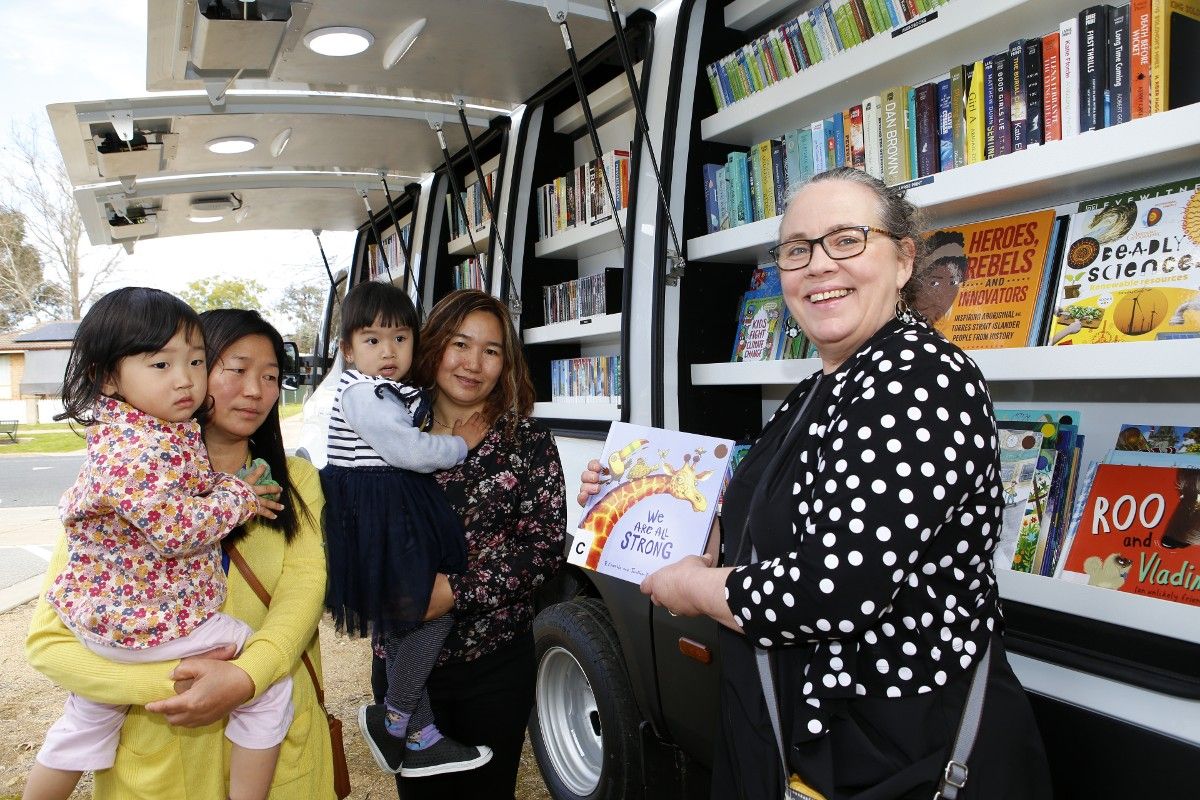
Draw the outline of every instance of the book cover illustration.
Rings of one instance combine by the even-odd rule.
[[[1106,459],[1106,463],[1148,466],[1182,467],[1200,469],[1200,427],[1181,425],[1163,425],[1123,424],[1120,429],[1114,449]]]
[[[1200,470],[1166,467],[1099,464],[1063,568],[1062,577],[1078,583],[1200,606]]]
[[[1024,538],[1034,537],[1035,541],[1041,523],[1036,513],[1029,513],[1031,496],[1034,490],[1034,480],[1041,451],[1042,432],[1014,427],[1005,427],[1005,423],[1000,423],[997,430],[1000,447],[1000,471],[1003,493],[1002,529],[994,557],[994,564],[1000,568],[1011,568],[1019,542]]]
[[[611,479],[585,507],[568,554],[567,562],[632,582],[639,582],[654,571],[690,555],[703,553],[734,444],[729,440],[617,422],[611,425],[601,460],[609,468]]]
[[[1035,343],[1039,333],[1035,320],[1043,274],[1051,260],[1047,258],[1054,240],[1055,214],[1054,210],[1043,210],[933,231],[925,238],[930,250],[925,269],[913,279],[925,282],[924,303],[919,309],[946,338],[965,349],[1024,347]]]
[[[778,270],[772,264],[756,268],[751,276],[750,287],[744,296],[739,310],[738,327],[730,362],[775,360],[784,331],[784,319],[786,312]]]
[[[1070,221],[1051,321],[1050,343],[1062,345],[1200,337],[1200,204],[1199,179],[1083,202]]]

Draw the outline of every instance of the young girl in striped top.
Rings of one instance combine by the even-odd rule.
[[[347,366],[336,389],[327,442],[327,466],[320,470],[325,497],[329,578],[327,604],[338,628],[354,635],[372,635],[386,653],[388,689],[384,706],[362,706],[358,724],[378,765],[385,771],[416,777],[473,769],[491,759],[490,748],[465,745],[443,736],[436,727],[425,686],[452,625],[451,614],[424,621],[436,573],[461,572],[466,566],[466,548],[462,524],[429,473],[458,465],[483,438],[488,428],[479,414],[453,424],[454,435],[432,435],[419,430],[429,415],[429,402],[421,390],[403,383],[412,363],[419,324],[416,309],[406,293],[393,285],[372,281],[354,286],[342,307],[341,351]]]

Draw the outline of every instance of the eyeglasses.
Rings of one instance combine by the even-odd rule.
[[[781,243],[768,250],[781,271],[789,271],[803,268],[810,263],[815,245],[819,244],[830,259],[837,260],[847,259],[859,255],[865,251],[869,232],[877,232],[896,240],[901,239],[890,231],[869,226],[853,226],[832,231],[821,237],[811,239],[795,238]]]

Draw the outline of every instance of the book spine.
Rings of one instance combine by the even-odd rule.
[[[773,216],[782,214],[788,194],[785,173],[785,150],[783,138],[769,140],[769,147],[772,166],[772,196]]]
[[[883,181],[882,130],[882,122],[880,112],[881,97],[877,96],[866,98],[863,102],[864,168],[867,173]]]
[[[966,94],[970,79],[970,67],[956,66],[950,73],[951,131],[952,141],[952,166],[956,168],[966,165]]]
[[[1130,5],[1110,7],[1109,12],[1108,79],[1107,85],[1109,114],[1105,126],[1121,124],[1132,119],[1131,105],[1130,62],[1129,42],[1130,36]]]
[[[1147,116],[1151,113],[1151,36],[1152,0],[1132,0],[1130,11],[1130,58],[1131,98],[1130,107],[1132,118],[1139,118]]]
[[[718,78],[715,64],[709,64],[706,68],[706,73],[714,99],[714,103],[717,110],[723,109],[727,104],[727,100],[724,93]]]
[[[704,176],[704,192],[707,217],[707,232],[712,233],[720,229],[719,202],[717,198],[717,176],[720,166],[713,164],[705,164],[703,168]]]
[[[1028,115],[1026,83],[1025,40],[1018,40],[1010,44],[1008,63],[1010,70],[1008,74],[1011,99],[1010,104],[1010,130],[1011,146],[1013,151],[1024,150],[1028,143]]]
[[[916,177],[924,177],[938,172],[940,160],[938,154],[938,107],[937,86],[932,83],[927,83],[915,88],[917,167]]]
[[[890,28],[898,28],[905,19],[902,12],[899,7],[898,0],[882,0],[882,4],[890,19]]]
[[[762,189],[762,163],[757,144],[750,148],[747,158],[747,164],[749,199],[747,220],[751,222],[765,219],[765,207]]]
[[[1107,85],[1107,60],[1106,49],[1107,9],[1103,6],[1092,6],[1079,13],[1079,107],[1080,133],[1104,128],[1105,116],[1104,93]]]
[[[1042,38],[1042,89],[1044,142],[1054,141],[1062,139],[1061,119],[1060,72],[1059,61],[1060,47],[1058,31],[1054,31]]]
[[[1044,142],[1044,99],[1042,39],[1032,38],[1025,41],[1025,61],[1023,66],[1025,73],[1025,90],[1027,129],[1027,146],[1037,146]]]
[[[996,116],[997,105],[996,96],[995,61],[993,57],[985,57],[983,61],[984,78],[982,95],[985,127],[984,152],[984,159],[989,160],[996,156],[996,131],[997,127]]]
[[[994,63],[995,95],[995,156],[1002,156],[1012,152],[1011,107],[1012,102],[1011,61],[1007,51],[993,57]]]
[[[1077,135],[1080,131],[1079,80],[1079,52],[1078,19],[1072,18],[1060,23],[1060,57],[1059,62],[1060,74],[1059,87],[1061,102],[1060,114],[1062,139]]]
[[[849,109],[835,115],[840,126],[837,129],[840,135],[842,150],[841,152],[842,162],[839,166],[853,167],[852,128]]]
[[[986,150],[985,111],[986,101],[984,85],[985,81],[985,70],[983,61],[977,61],[968,68],[964,68],[965,77],[964,128],[964,164],[978,163],[986,158]]]
[[[874,32],[868,16],[867,11],[861,0],[850,0],[849,4],[852,14],[852,20],[856,27],[856,32],[859,38],[860,43],[866,41],[872,37]]]
[[[824,19],[824,27],[828,31],[833,47],[832,53],[841,52],[849,46],[844,43],[834,13],[833,0],[825,0],[820,5],[819,9]]]
[[[825,128],[823,120],[818,120],[810,124],[811,143],[813,156],[814,172],[818,174],[825,172],[828,168],[826,158],[826,151],[824,130]]]
[[[810,63],[818,63],[824,59],[824,54],[818,41],[817,33],[808,11],[800,19],[799,30],[810,58]]]
[[[802,181],[801,158],[799,150],[800,144],[800,130],[789,130],[785,135],[783,140],[784,146],[784,188],[783,197],[785,202],[799,187]]]
[[[814,174],[812,139],[812,132],[810,127],[803,127],[798,130],[798,151],[800,170],[800,183],[809,180]]]
[[[904,131],[904,87],[895,87],[885,90],[881,97],[883,179],[886,185],[893,185],[904,182],[907,169],[907,157],[905,150],[907,140]]]
[[[1150,45],[1151,60],[1150,79],[1150,113],[1157,113],[1167,110],[1168,63],[1167,34],[1167,0],[1153,0],[1151,8],[1151,22]]]
[[[938,171],[946,171],[954,168],[953,106],[952,100],[951,77],[947,75],[940,79],[936,84],[937,100],[937,137]]]
[[[918,155],[916,109],[915,87],[907,87],[905,98],[905,128],[907,151],[907,172],[904,180],[908,181],[918,177]]]
[[[716,191],[718,207],[718,230],[728,230],[731,226],[729,203],[728,172],[727,166],[721,166],[717,172],[716,183]]]
[[[861,104],[850,108],[847,113],[848,124],[849,162],[850,166],[860,170],[866,171],[866,150],[864,116],[864,110]]]

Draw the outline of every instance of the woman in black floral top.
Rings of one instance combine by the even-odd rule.
[[[481,443],[455,468],[434,474],[451,504],[465,522],[469,568],[461,574],[437,576],[426,618],[452,613],[456,621],[427,685],[434,714],[444,732],[460,742],[490,746],[495,756],[479,769],[422,778],[397,778],[401,798],[513,798],[527,721],[532,708],[535,674],[532,628],[534,590],[552,576],[563,562],[565,526],[564,482],[558,452],[550,432],[529,417],[535,394],[507,309],[494,298],[480,291],[456,291],[436,305],[423,328],[413,369],[414,383],[433,387],[432,433],[450,433],[456,420],[480,411],[493,425]]]

